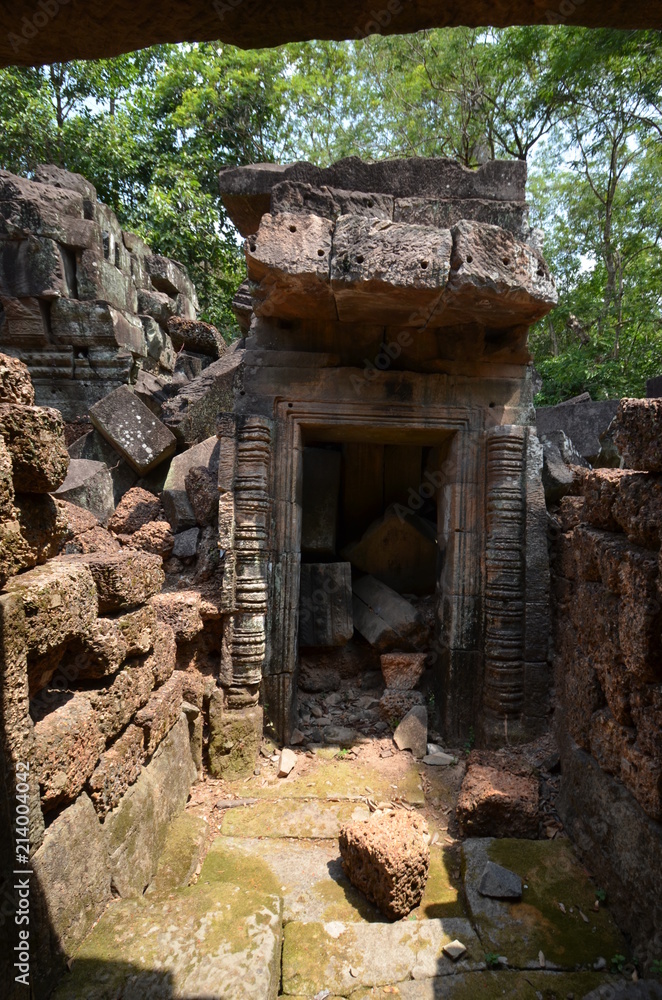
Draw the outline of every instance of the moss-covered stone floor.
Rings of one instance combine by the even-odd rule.
[[[291,776],[279,780],[271,773],[233,784],[208,781],[195,790],[188,810],[172,826],[166,850],[149,890],[140,898],[115,900],[70,960],[70,968],[54,994],[55,1000],[345,1000],[486,1000],[505,997],[515,1000],[579,1000],[600,987],[615,987],[624,981],[608,972],[614,956],[628,953],[607,906],[596,906],[596,887],[574,857],[569,841],[459,840],[454,834],[452,810],[464,767],[426,768],[405,753],[383,758],[372,748],[361,749],[356,757],[334,757],[331,751],[300,757]],[[390,801],[425,811],[432,837],[430,874],[422,904],[404,920],[389,924],[343,876],[336,837],[343,821],[369,815],[370,802]],[[525,885],[522,901],[513,905],[482,898],[475,888],[488,857],[520,873]],[[458,937],[468,950],[456,965],[442,953],[443,945]],[[217,809],[215,803],[248,799],[243,807]]]

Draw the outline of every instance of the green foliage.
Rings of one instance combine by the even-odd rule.
[[[662,978],[662,959],[656,959],[651,962],[650,967],[650,973],[655,976]]]
[[[496,969],[501,967],[500,957],[497,953],[491,952],[486,952],[485,955],[485,961],[488,968],[492,969]]]
[[[223,165],[305,158],[324,166],[340,157],[452,156],[470,168],[494,157],[527,160],[532,224],[545,230],[545,253],[559,290],[559,306],[533,329],[529,343],[544,386],[537,403],[553,403],[588,390],[593,398],[644,394],[645,380],[662,369],[662,204],[656,195],[662,183],[662,34],[651,31],[588,30],[565,26],[527,26],[504,29],[434,29],[411,35],[373,36],[354,42],[313,41],[247,53],[219,43],[165,45],[109,60],[0,70],[0,166],[28,175],[38,162],[53,161],[90,178],[126,228],[134,229],[157,249],[185,263],[199,288],[203,317],[215,322],[229,339],[237,332],[229,302],[245,271],[239,239],[229,223],[218,194],[217,172]]]
[[[468,737],[464,744],[464,749],[467,754],[471,752],[475,745],[476,740],[475,735],[475,731],[473,725],[469,729]]]
[[[599,903],[603,905],[606,903],[607,895],[606,891],[600,888],[595,891],[595,895],[596,899]]]
[[[621,954],[616,954],[612,956],[610,964],[610,969],[612,973],[622,973],[627,963],[627,957]]]

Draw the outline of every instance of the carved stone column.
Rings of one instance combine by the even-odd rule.
[[[527,428],[506,424],[487,431],[485,586],[485,667],[483,701],[485,740],[489,742],[519,737],[524,690],[525,564],[525,528],[526,522],[525,467]]]

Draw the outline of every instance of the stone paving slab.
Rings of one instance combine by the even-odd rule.
[[[568,840],[541,841],[506,839],[477,838],[464,841],[465,890],[471,917],[486,950],[507,958],[509,965],[516,968],[540,969],[539,952],[543,953],[547,968],[572,968],[592,965],[600,956],[608,962],[614,954],[626,954],[626,945],[607,908],[593,909],[596,889],[584,868],[577,862]],[[510,903],[481,896],[477,890],[487,859],[515,871],[524,880],[523,893],[521,902]]]
[[[296,921],[285,925],[282,967],[282,989],[285,996],[313,995],[325,989],[347,998],[360,987],[370,987],[398,983],[408,979],[424,979],[455,974],[459,971],[484,969],[483,949],[468,920],[460,918],[430,920],[405,920],[390,924],[353,923],[347,924],[340,921],[304,923]],[[457,938],[467,947],[467,956],[455,964],[442,953],[443,946]]]
[[[423,805],[425,800],[418,767],[411,763],[398,778],[390,778],[367,764],[340,760],[321,763],[310,775],[293,772],[291,776],[276,783],[262,788],[252,786],[250,795],[259,798],[330,798],[353,799],[370,797],[376,800],[389,800],[398,796],[411,805]]]
[[[355,801],[324,802],[317,799],[279,801],[262,801],[252,806],[227,811],[223,818],[221,829],[222,835],[238,837],[250,837],[312,839],[338,838],[340,826],[347,822],[366,819],[371,815],[367,806]]]
[[[166,899],[154,896],[119,901],[111,905],[75,955],[71,970],[60,982],[51,1000],[186,1000],[199,997],[208,1000],[274,1000],[279,992],[282,904],[278,896],[226,884],[220,893],[218,886],[199,883],[188,888],[177,890]]]

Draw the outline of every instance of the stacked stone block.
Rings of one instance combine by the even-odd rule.
[[[38,404],[58,407],[67,420],[75,420],[113,389],[135,381],[140,370],[169,377],[175,368],[176,353],[167,325],[174,318],[195,320],[197,304],[195,289],[182,265],[154,253],[138,236],[123,231],[114,213],[97,199],[95,187],[83,177],[51,165],[37,166],[33,181],[0,171],[0,348],[24,361],[30,369]]]

